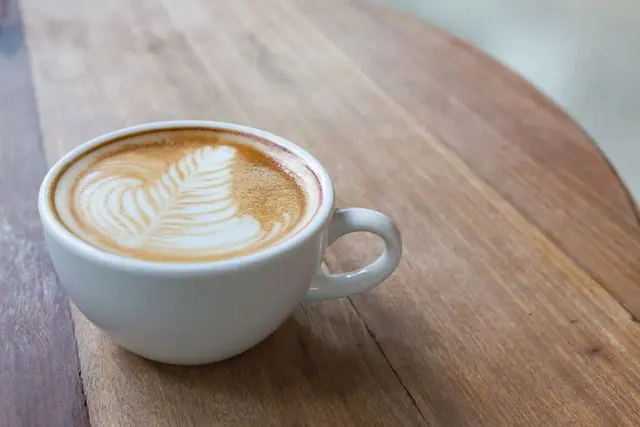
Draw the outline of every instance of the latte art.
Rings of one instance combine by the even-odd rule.
[[[75,196],[79,207],[79,215],[92,222],[95,228],[105,236],[111,236],[121,247],[143,249],[152,253],[170,255],[177,250],[195,255],[210,255],[245,249],[257,244],[263,244],[284,231],[291,222],[287,213],[267,231],[254,217],[239,214],[237,205],[232,198],[231,168],[236,154],[236,148],[225,146],[213,148],[205,145],[170,164],[165,172],[149,183],[121,172],[137,166],[115,158],[96,171],[91,172],[78,183]],[[109,173],[111,168],[120,171],[116,174]]]
[[[144,145],[130,145],[108,151],[103,155],[96,154],[72,181],[60,181],[69,189],[67,197],[56,197],[56,206],[62,217],[68,216],[67,226],[80,237],[104,249],[136,258],[165,261],[202,261],[226,258],[254,252],[275,244],[300,229],[303,220],[309,216],[305,195],[295,178],[263,155],[246,147],[225,142],[197,144],[190,139],[180,142],[173,138],[169,142]]]

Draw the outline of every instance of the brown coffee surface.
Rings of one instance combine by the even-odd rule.
[[[206,130],[184,129],[144,133],[106,144],[78,159],[59,177],[54,194],[54,203],[59,219],[72,233],[103,250],[138,259],[166,262],[201,262],[233,258],[257,252],[294,235],[307,223],[310,216],[309,194],[301,180],[289,167],[292,157],[284,149],[253,140]]]

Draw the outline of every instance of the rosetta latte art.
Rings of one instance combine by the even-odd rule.
[[[254,247],[263,247],[274,242],[289,228],[293,219],[287,213],[283,213],[282,221],[269,224],[269,229],[265,229],[259,221],[250,215],[242,214],[233,198],[232,168],[237,155],[236,147],[222,146],[201,146],[170,163],[158,177],[145,174],[143,163],[112,159],[109,166],[89,171],[76,185],[75,192],[76,215],[87,225],[120,248],[120,252],[140,252],[157,256],[168,256],[201,257],[245,251]]]

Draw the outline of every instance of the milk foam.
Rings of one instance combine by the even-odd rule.
[[[274,213],[280,215],[267,222],[241,211],[233,185],[233,171],[240,161],[238,146],[223,143],[188,146],[184,149],[169,147],[173,156],[170,161],[152,162],[134,154],[109,157],[103,161],[99,160],[123,144],[115,143],[93,152],[77,161],[60,177],[55,193],[55,207],[63,223],[75,234],[96,246],[122,254],[145,259],[174,260],[207,260],[231,257],[253,252],[272,245],[296,233],[310,220],[319,202],[318,184],[310,172],[283,150],[272,148],[268,155],[287,168],[292,169],[305,192],[305,207],[303,211],[292,209]],[[152,172],[160,167],[160,174]],[[257,145],[253,148],[266,149]]]

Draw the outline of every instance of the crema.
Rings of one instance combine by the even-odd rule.
[[[275,144],[246,135],[210,129],[171,129],[138,134],[106,143],[79,157],[56,180],[52,201],[58,218],[70,232],[101,250],[138,259],[165,262],[206,262],[243,256],[263,250],[295,235],[309,222],[320,202],[321,193],[316,178],[301,160]]]

